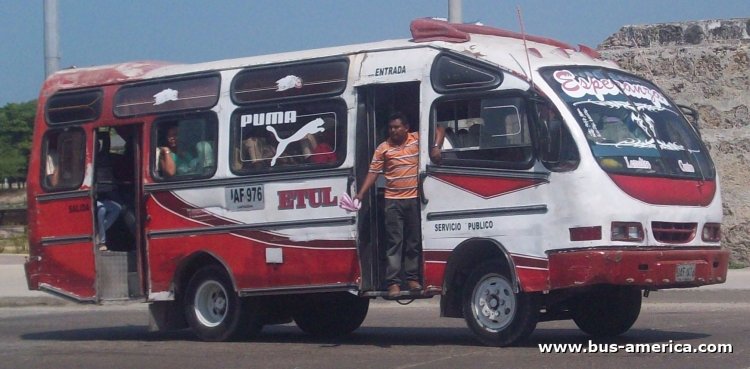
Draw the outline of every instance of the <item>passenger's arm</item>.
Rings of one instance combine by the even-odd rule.
[[[364,181],[364,182],[360,188],[358,193],[355,197],[355,199],[362,201],[362,200],[364,196],[367,192],[374,184],[376,181],[378,177],[379,173],[373,172],[368,172],[367,176]]]
[[[53,173],[47,176],[48,181],[48,185],[51,187],[57,187],[59,182],[59,171],[55,170]]]
[[[172,151],[167,147],[160,147],[159,167],[163,176],[170,177],[176,175],[176,166],[172,157],[170,153]]]
[[[445,128],[436,124],[435,140],[433,145],[430,149],[430,156],[432,160],[436,163],[440,163],[442,158],[441,155],[441,150],[444,142],[445,134]]]

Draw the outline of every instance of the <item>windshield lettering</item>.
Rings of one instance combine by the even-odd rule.
[[[657,108],[669,104],[666,98],[657,91],[641,84],[619,81],[614,81],[610,79],[601,79],[593,77],[577,76],[568,70],[560,70],[553,74],[554,79],[559,83],[563,92],[574,98],[580,98],[586,95],[596,96],[599,101],[605,101],[605,95],[619,95],[622,91],[625,95],[636,98],[650,100]]]

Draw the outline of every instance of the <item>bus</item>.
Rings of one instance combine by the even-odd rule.
[[[594,336],[615,336],[626,332],[638,318],[643,297],[656,290],[724,283],[730,254],[721,245],[722,202],[718,175],[694,120],[653,83],[624,70],[587,47],[481,25],[452,23],[426,18],[411,22],[412,38],[192,64],[145,61],[59,71],[45,80],[39,98],[28,177],[30,255],[25,267],[29,287],[81,302],[135,301],[149,303],[150,328],[160,330],[189,328],[203,341],[222,341],[253,337],[266,325],[295,322],[303,332],[319,336],[340,336],[360,327],[373,299],[409,300],[439,296],[440,317],[463,318],[482,344],[506,347],[525,339],[541,321],[572,319],[582,331]],[[348,211],[338,205],[345,196],[354,196],[364,180],[375,147],[387,138],[387,117],[395,110],[410,118],[412,131],[420,133],[419,186],[421,228],[420,289],[389,298],[383,281],[385,272],[384,183],[378,181],[358,211]],[[445,131],[440,163],[429,158],[437,129]],[[101,205],[115,202],[116,210]]]

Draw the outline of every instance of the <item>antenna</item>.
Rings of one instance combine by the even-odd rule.
[[[516,8],[522,36],[524,45],[524,50],[526,55],[528,70],[528,77],[530,81],[532,88],[535,86],[533,80],[533,75],[530,63],[529,51],[527,46],[526,39],[526,35],[524,27],[523,19],[521,13],[521,9],[518,5]]]
[[[641,61],[648,71],[650,75],[650,79],[654,77],[654,74],[649,65],[649,63],[644,54],[643,50],[638,42],[636,38],[635,31],[636,33],[635,26],[630,26],[630,32],[628,32],[628,35],[632,41],[636,50],[636,57],[640,57]]]

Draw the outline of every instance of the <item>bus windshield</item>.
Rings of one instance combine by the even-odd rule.
[[[567,105],[587,138],[587,142],[600,166],[607,172],[625,174],[676,177],[691,179],[714,179],[715,170],[707,151],[694,128],[685,120],[678,107],[666,98],[656,86],[649,82],[623,72],[597,67],[571,67],[544,69],[541,74],[549,84]]]

